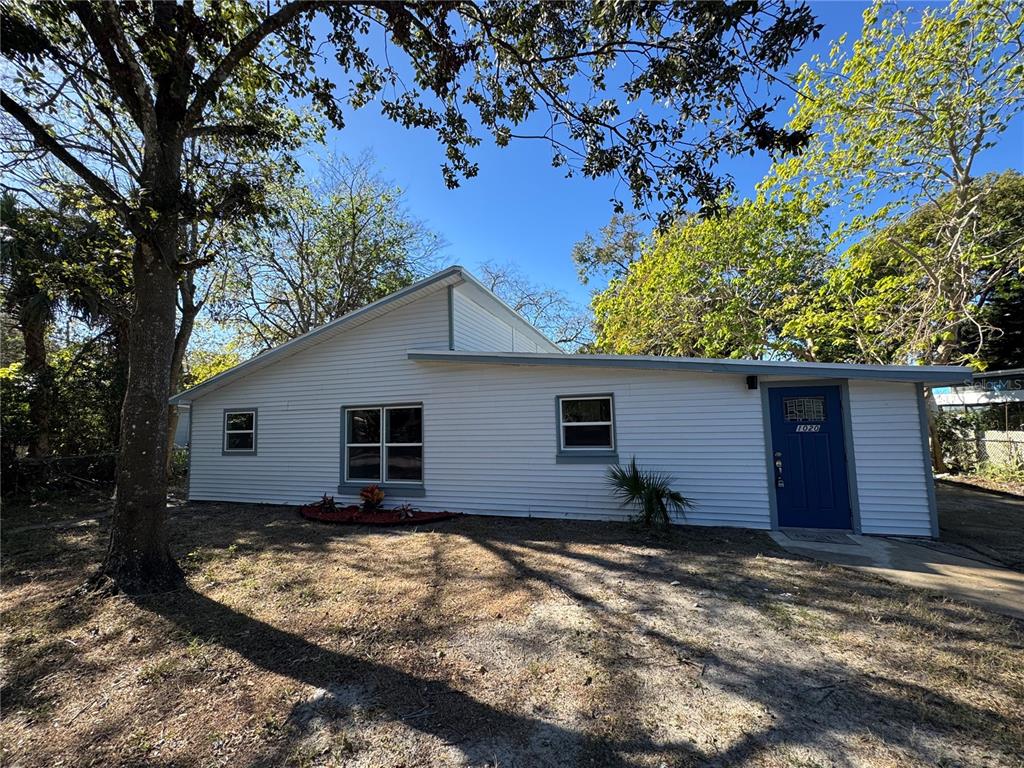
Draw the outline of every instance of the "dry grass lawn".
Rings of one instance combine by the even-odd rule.
[[[674,766],[1020,766],[1024,748],[1024,626],[1011,620],[849,571],[791,558],[760,533],[686,528],[658,537],[620,525],[478,518],[452,521],[419,530],[343,528],[302,521],[288,509],[199,504],[182,506],[172,517],[173,539],[189,574],[189,589],[173,594],[81,601],[67,597],[103,549],[105,525],[23,531],[14,529],[55,510],[9,507],[5,512],[3,608],[2,762],[6,766]]]

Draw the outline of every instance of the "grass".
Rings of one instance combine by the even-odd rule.
[[[757,532],[686,528],[652,536],[622,525],[471,518],[419,529],[375,530],[333,527],[298,519],[290,509],[186,504],[172,515],[172,540],[189,576],[189,589],[167,595],[85,601],[68,596],[103,551],[104,525],[14,532],[35,513],[14,505],[5,509],[0,760],[3,765],[348,766],[648,766],[1019,765],[1024,749],[1024,641],[1021,624],[929,594],[788,556]]]

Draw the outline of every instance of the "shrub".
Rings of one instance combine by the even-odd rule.
[[[173,448],[172,452],[170,470],[170,478],[173,480],[180,480],[187,477],[189,465],[189,448]]]
[[[675,517],[685,517],[686,511],[693,508],[693,502],[671,488],[673,477],[667,473],[639,468],[634,456],[628,466],[616,465],[608,469],[608,481],[612,487],[612,492],[622,506],[632,508],[632,518],[648,527],[669,525]]]
[[[935,415],[935,424],[945,463],[953,473],[970,473],[977,470],[979,463],[978,436],[980,429],[980,416],[976,413],[965,413],[949,411],[941,411]]]
[[[384,491],[376,484],[372,484],[364,487],[360,490],[360,496],[363,501],[364,510],[368,512],[379,509],[385,497]]]

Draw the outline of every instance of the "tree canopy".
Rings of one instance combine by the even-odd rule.
[[[711,223],[686,219],[639,245],[623,220],[612,220],[600,241],[586,237],[572,252],[584,275],[606,269],[614,278],[594,300],[599,346],[613,351],[718,356],[794,356],[811,360],[874,363],[968,363],[983,367],[989,342],[1006,336],[1024,255],[1019,172],[977,176],[978,159],[1024,108],[1024,17],[1021,4],[963,0],[916,13],[878,1],[865,12],[863,33],[857,41],[838,40],[825,58],[814,57],[794,78],[798,93],[789,127],[812,137],[804,153],[776,162],[760,187],[761,194]],[[1003,309],[988,305],[997,298]]]
[[[597,332],[596,346],[599,350],[627,354],[655,354],[705,357],[770,358],[797,353],[798,344],[784,334],[785,321],[794,310],[801,294],[814,288],[824,266],[823,249],[798,210],[787,210],[762,202],[747,202],[738,205],[726,215],[710,219],[690,218],[653,237],[624,277],[613,279],[606,290],[595,295],[593,302]]]
[[[62,186],[114,213],[132,238],[130,366],[122,417],[118,478],[111,541],[101,578],[128,589],[178,582],[180,574],[169,554],[164,523],[169,415],[164,407],[182,356],[175,322],[182,277],[214,259],[189,252],[194,228],[243,218],[261,211],[265,161],[276,155],[284,161],[321,123],[309,123],[292,108],[304,102],[316,119],[343,128],[345,111],[376,103],[387,119],[435,132],[445,152],[444,175],[449,186],[477,173],[471,150],[488,134],[500,145],[528,136],[551,143],[554,163],[589,177],[618,175],[639,207],[654,202],[665,212],[682,210],[691,199],[712,207],[728,182],[713,171],[720,156],[755,150],[796,151],[807,139],[805,132],[772,125],[773,97],[757,98],[748,85],[773,75],[819,27],[805,5],[784,0],[733,3],[491,2],[229,2],[13,3],[4,9],[0,39],[13,90],[0,93],[5,129],[24,190],[41,197]],[[336,83],[316,72],[323,53],[333,55],[345,76]]]
[[[943,233],[945,207],[955,205],[952,192],[935,204],[926,204],[904,219],[849,247],[828,271],[819,289],[807,294],[785,327],[788,334],[804,340],[809,358],[833,361],[880,363],[930,362],[940,355],[942,360],[984,366],[989,346],[1004,337],[1012,312],[1000,316],[988,308],[995,296],[1010,301],[1013,281],[1019,281],[1024,248],[1024,177],[1016,171],[978,178],[973,223],[963,245],[964,259],[951,259]]]
[[[321,165],[319,180],[309,185],[301,178],[274,183],[267,192],[267,202],[275,214],[240,230],[235,246],[240,257],[226,260],[214,276],[213,317],[236,333],[241,346],[260,351],[283,343],[412,283],[437,268],[436,257],[445,241],[408,212],[402,188],[381,179],[369,154],[356,158],[338,157]]]

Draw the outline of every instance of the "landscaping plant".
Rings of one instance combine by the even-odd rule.
[[[377,484],[373,484],[363,487],[360,491],[360,496],[363,501],[363,509],[367,512],[372,512],[378,510],[381,506],[385,497],[383,490]]]
[[[632,507],[632,518],[646,527],[667,526],[677,517],[684,517],[687,510],[693,508],[693,501],[672,489],[673,477],[668,473],[639,468],[634,456],[628,465],[614,465],[608,469],[608,479],[614,495],[623,507]]]

